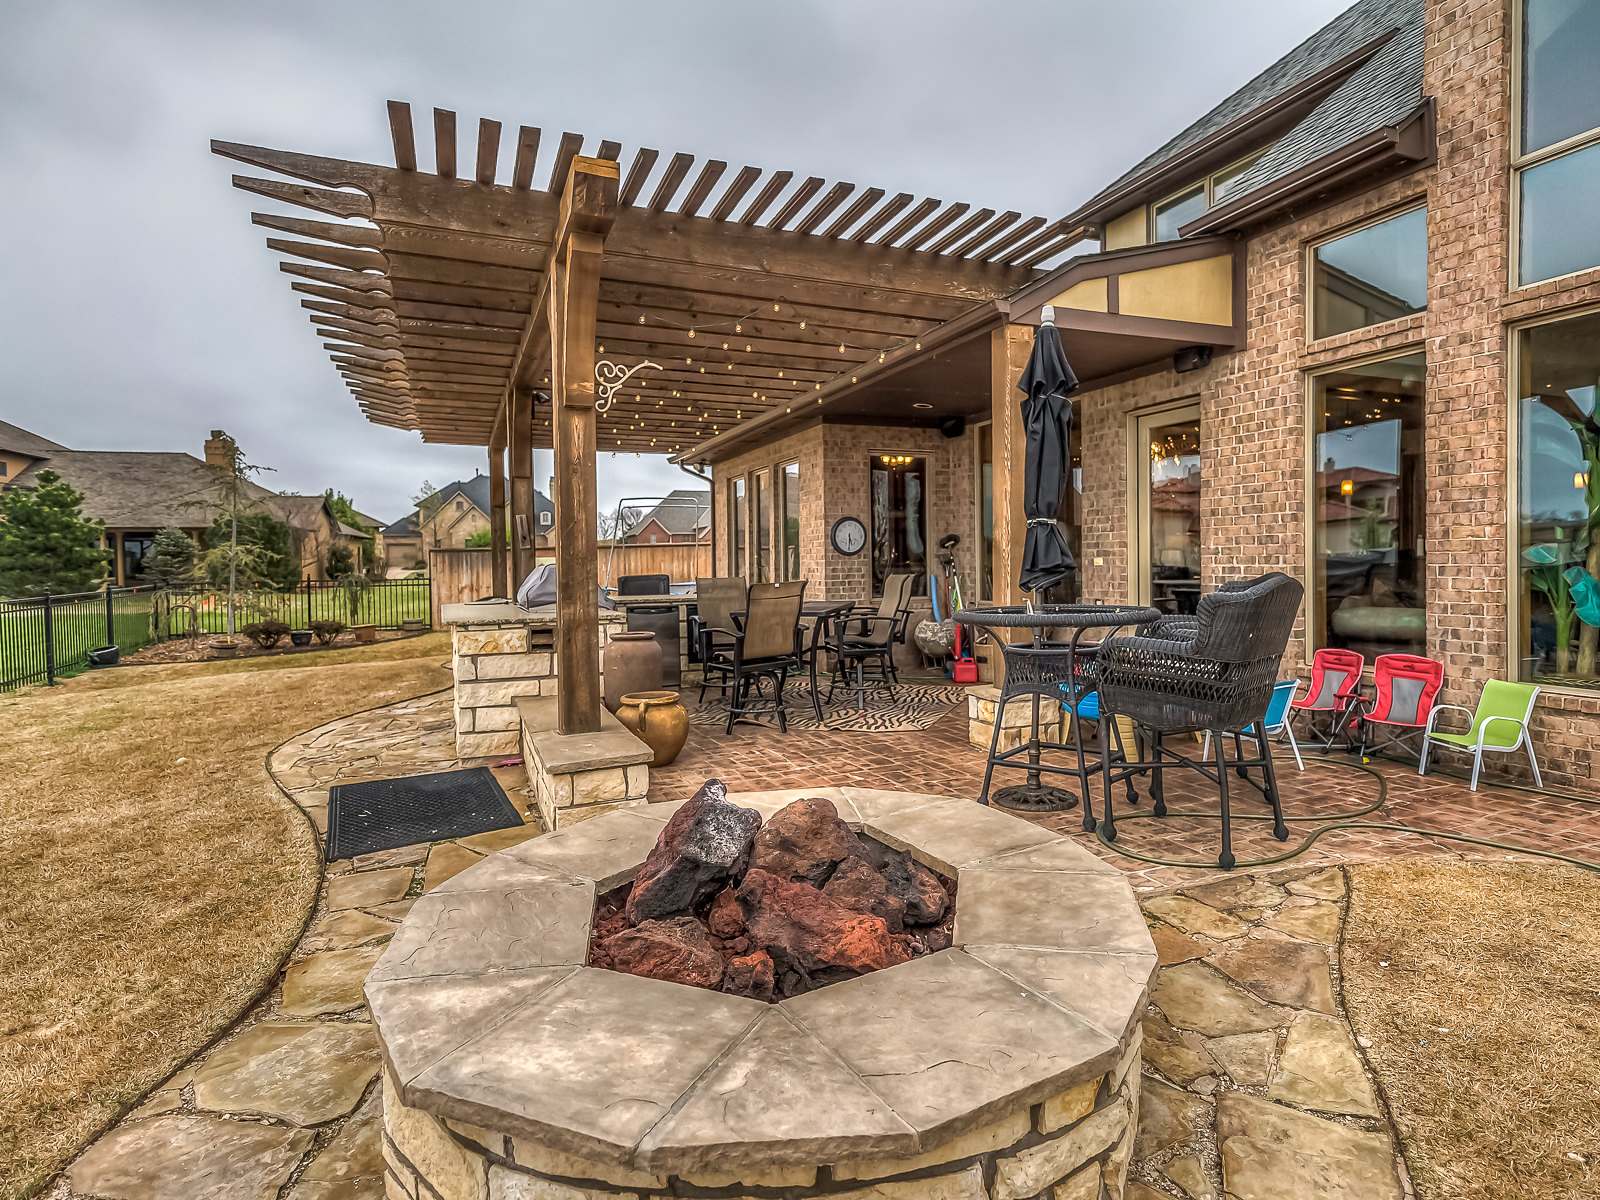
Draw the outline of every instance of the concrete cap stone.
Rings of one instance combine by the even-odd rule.
[[[1113,1068],[1136,1036],[1157,956],[1131,889],[1121,874],[1066,838],[1004,813],[950,797],[849,788],[730,794],[729,800],[769,815],[796,798],[823,795],[861,832],[958,878],[953,948],[773,1004],[585,966],[595,896],[632,879],[678,804],[613,812],[491,855],[417,901],[367,982],[366,993],[387,1063],[405,1104],[604,1163],[661,1174],[720,1175],[856,1159],[905,1158],[924,1153]]]

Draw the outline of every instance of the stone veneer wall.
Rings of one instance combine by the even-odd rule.
[[[668,1176],[606,1164],[550,1149],[534,1139],[508,1135],[404,1106],[386,1070],[384,1082],[386,1193],[388,1200],[691,1200],[758,1194],[782,1200],[823,1195],[841,1200],[1021,1200],[1044,1195],[1056,1200],[1122,1200],[1137,1128],[1142,1035],[1138,1034],[1116,1068],[1035,1105],[1023,1106],[932,1151],[907,1159],[867,1159],[801,1168],[774,1168],[742,1175]]]
[[[554,626],[511,622],[452,626],[452,659],[457,756],[463,759],[519,752],[521,737],[521,721],[514,702],[519,697],[553,697],[558,693],[557,658],[554,649]],[[600,643],[603,650],[620,618],[600,623]]]
[[[547,830],[554,831],[617,809],[646,804],[649,785],[649,765],[654,751],[603,708],[599,733],[564,736],[556,732],[558,719],[555,699],[523,697],[516,702],[521,721],[521,748],[534,804]]]

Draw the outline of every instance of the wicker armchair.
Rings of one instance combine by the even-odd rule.
[[[1196,615],[1187,619],[1158,621],[1137,635],[1107,639],[1100,649],[1098,687],[1102,711],[1133,718],[1147,733],[1151,759],[1136,766],[1149,769],[1155,815],[1165,815],[1162,773],[1167,766],[1196,769],[1219,786],[1222,827],[1221,867],[1234,867],[1228,791],[1229,764],[1248,780],[1248,767],[1262,769],[1262,789],[1273,810],[1275,837],[1287,839],[1269,745],[1261,725],[1270,703],[1281,659],[1303,596],[1301,583],[1277,571],[1254,580],[1224,587],[1201,598]],[[1213,732],[1214,769],[1164,747],[1164,734]],[[1260,757],[1226,762],[1224,732],[1253,729]],[[1102,760],[1106,776],[1105,836],[1115,838],[1108,761]]]

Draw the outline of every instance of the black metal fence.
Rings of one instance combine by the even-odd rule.
[[[147,586],[0,601],[0,692],[29,684],[47,684],[88,669],[91,651],[113,645],[125,656],[150,643],[174,637],[217,635],[227,631],[227,594],[225,589],[161,589]],[[429,579],[379,580],[357,589],[337,582],[306,581],[287,591],[264,588],[241,589],[235,596],[235,629],[257,621],[278,620],[300,630],[315,621],[338,621],[348,626],[370,624],[382,629],[401,629],[407,621],[430,625]]]

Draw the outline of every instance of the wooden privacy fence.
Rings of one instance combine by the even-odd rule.
[[[621,575],[666,574],[672,582],[689,582],[712,573],[712,554],[710,544],[654,544],[619,546],[601,544],[598,548],[598,585],[615,587]],[[435,549],[428,552],[433,628],[441,628],[440,607],[444,605],[476,600],[494,593],[490,550],[486,549]],[[541,563],[549,560],[541,554]]]

